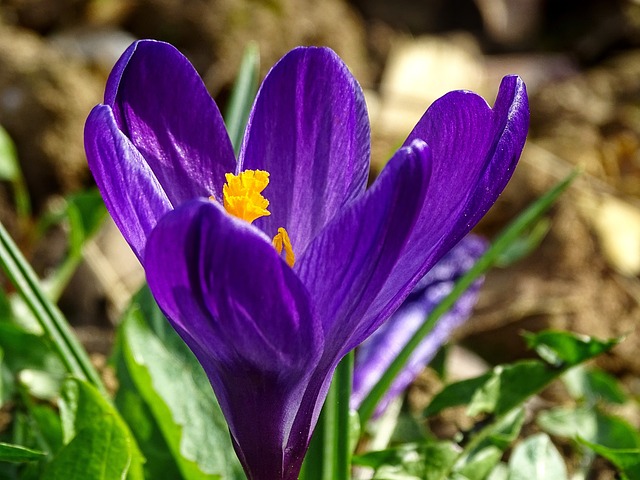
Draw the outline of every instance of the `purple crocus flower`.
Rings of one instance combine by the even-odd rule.
[[[425,320],[428,315],[451,291],[454,285],[475,263],[486,250],[486,242],[480,237],[470,234],[462,240],[435,265],[420,281],[398,309],[383,325],[361,344],[356,352],[351,407],[357,409],[391,364]],[[403,370],[395,379],[385,396],[376,407],[375,416],[380,415],[394,398],[403,392],[433,358],[439,349],[450,337],[454,330],[468,319],[476,302],[483,277],[475,282],[458,299],[452,308],[442,316],[434,328],[425,338],[412,354]]]
[[[327,48],[297,48],[285,55],[267,75],[256,98],[237,161],[218,109],[191,64],[171,45],[150,40],[133,43],[116,64],[108,80],[104,101],[90,113],[85,130],[85,147],[91,169],[112,217],[144,266],[149,286],[163,312],[203,365],[229,425],[232,442],[250,480],[296,479],[337,362],[381,325],[394,312],[425,273],[473,227],[495,201],[512,174],[525,141],[529,115],[525,86],[518,77],[505,77],[492,110],[483,99],[470,92],[453,92],[434,102],[370,189],[366,189],[371,138],[362,90],[341,60]]]

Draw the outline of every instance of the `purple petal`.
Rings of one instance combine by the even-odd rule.
[[[270,172],[270,183],[264,193],[271,203],[269,208],[271,215],[257,220],[256,224],[270,236],[275,236],[278,227],[285,227],[289,232],[296,255],[301,256],[308,244],[346,202],[359,196],[365,189],[369,169],[370,135],[368,118],[361,88],[338,56],[328,48],[297,48],[289,53],[276,64],[265,79],[258,94],[248,125],[240,158],[240,169],[261,169]]]
[[[413,142],[417,138],[424,139],[432,150],[433,160],[433,174],[420,215],[392,272],[377,297],[370,299],[371,305],[361,322],[374,326],[379,325],[394,312],[422,276],[476,224],[493,204],[511,177],[525,143],[529,120],[529,111],[525,85],[517,76],[503,78],[493,111],[482,98],[470,92],[454,91],[437,100],[427,111],[407,140]]]
[[[361,320],[371,300],[375,297],[397,262],[398,255],[403,251],[417,219],[426,194],[431,169],[430,152],[425,143],[417,140],[413,144],[398,151],[369,190],[346,208],[331,222],[311,244],[294,268],[309,291],[318,311],[322,311],[322,318],[326,341],[326,353],[334,362],[362,341],[363,334],[373,328]]]
[[[293,272],[279,256],[268,239],[258,229],[225,213],[218,203],[205,200],[197,200],[188,203],[165,216],[150,235],[145,258],[147,280],[156,300],[175,328],[203,364],[229,425],[238,455],[250,479],[267,479],[284,478],[284,472],[298,466],[308,440],[307,432],[292,431],[292,426],[299,409],[311,374],[317,363],[322,347],[322,328],[312,315],[306,290]]]
[[[354,372],[352,403],[352,408],[357,409],[361,403],[425,320],[428,315],[451,291],[456,281],[470,269],[486,249],[486,242],[476,236],[468,235],[457,245],[426,274],[398,310],[358,348]],[[431,360],[438,350],[450,337],[454,329],[467,320],[476,302],[482,279],[473,284],[456,302],[449,312],[443,315],[434,328],[425,338],[411,356],[404,369],[395,379],[389,390],[376,409],[376,415],[382,413],[389,403],[408,386]]]
[[[85,125],[85,148],[90,168],[103,197],[108,210],[118,227],[136,255],[142,260],[147,237],[160,218],[171,209],[171,205],[155,176],[138,151],[116,125],[111,108],[103,105],[97,105],[90,114]]]
[[[174,207],[187,200],[214,195],[219,201],[225,173],[235,172],[236,164],[232,147],[219,110],[207,91],[200,77],[187,59],[170,44],[144,39],[131,45],[116,64],[109,78],[105,93],[105,103],[113,108],[117,125],[139,151],[154,173]]]

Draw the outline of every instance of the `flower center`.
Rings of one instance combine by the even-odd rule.
[[[267,208],[270,202],[260,194],[269,183],[269,172],[258,170],[246,170],[237,175],[226,173],[225,176],[226,182],[223,187],[223,202],[225,210],[230,214],[251,223],[259,217],[271,215]]]
[[[270,202],[261,194],[269,182],[269,173],[261,170],[246,170],[236,175],[229,173],[225,174],[226,182],[223,186],[223,206],[228,213],[236,217],[251,223],[258,218],[271,215],[267,208]],[[285,260],[289,266],[293,267],[295,260],[291,242],[288,233],[284,228],[280,227],[272,242],[274,247],[280,255],[284,249],[285,255]]]

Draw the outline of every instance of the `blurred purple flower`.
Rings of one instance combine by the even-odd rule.
[[[434,308],[450,293],[454,285],[475,263],[486,250],[486,242],[478,236],[470,234],[445,255],[420,281],[404,302],[386,322],[360,345],[356,353],[351,402],[351,408],[357,409],[388,368]],[[402,372],[397,376],[385,396],[377,406],[374,416],[380,415],[394,398],[403,392],[433,358],[441,346],[447,342],[454,330],[467,320],[473,310],[483,278],[480,278],[462,294],[451,309],[442,317],[413,353]]]
[[[370,134],[364,98],[360,87],[335,52],[325,48],[298,48],[285,55],[266,76],[255,101],[237,162],[221,116],[192,65],[173,47],[162,42],[142,41],[134,43],[116,64],[107,83],[104,103],[93,108],[85,128],[85,147],[91,169],[112,217],[144,266],[149,286],[163,312],[203,365],[228,423],[235,449],[250,479],[296,479],[333,372],[340,359],[377,329],[394,312],[428,270],[474,226],[495,201],[512,174],[525,141],[529,115],[525,86],[517,76],[504,78],[493,109],[472,92],[451,92],[433,104],[371,187],[365,191],[369,167]]]

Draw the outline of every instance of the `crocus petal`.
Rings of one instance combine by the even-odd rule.
[[[251,114],[240,157],[239,169],[261,169],[270,172],[270,183],[264,194],[269,199],[271,215],[257,220],[255,224],[272,237],[280,226],[288,230],[296,256],[301,255],[319,230],[330,221],[342,205],[360,195],[365,189],[369,169],[370,135],[368,118],[361,88],[338,56],[330,48],[297,48],[283,57],[273,68],[263,82]]]
[[[307,432],[290,431],[301,403],[309,377],[320,355],[322,346],[322,330],[311,311],[307,292],[294,273],[278,255],[268,239],[256,228],[227,214],[218,203],[205,200],[197,200],[188,203],[165,216],[151,234],[147,245],[145,267],[150,288],[159,305],[178,332],[203,364],[227,420],[238,455],[251,479],[288,478],[282,473],[290,469],[290,463],[301,462],[307,439]]]
[[[142,260],[147,237],[160,218],[171,209],[171,205],[155,176],[136,148],[124,134],[118,129],[110,107],[103,105],[97,105],[90,114],[85,125],[85,148],[89,165],[109,212],[125,238],[137,256]]]
[[[425,320],[430,312],[450,293],[456,281],[470,269],[486,249],[486,242],[474,235],[469,235],[458,244],[427,273],[397,311],[358,348],[355,363],[352,394],[351,398],[352,408],[357,409],[361,403]],[[393,399],[407,388],[407,387],[433,358],[437,351],[450,337],[454,329],[467,320],[476,302],[478,293],[482,280],[480,279],[463,293],[450,310],[442,316],[434,328],[425,338],[413,353],[401,373],[396,377],[389,390],[376,409],[375,415],[382,413]]]
[[[427,191],[431,167],[430,150],[424,142],[417,140],[409,146],[400,149],[389,162],[374,184],[366,193],[346,207],[313,241],[294,268],[309,291],[314,303],[321,312],[326,341],[325,354],[329,356],[331,364],[357,345],[352,339],[362,337],[364,331],[368,331],[370,326],[360,321],[370,302],[376,295],[395,265],[399,254],[403,251],[417,219]]]
[[[220,200],[225,173],[234,172],[236,167],[235,157],[220,112],[191,63],[170,44],[144,39],[131,45],[117,63],[109,78],[105,93],[105,104],[111,106],[118,126],[140,152],[156,176],[174,207],[190,199],[213,195]]]
[[[427,142],[433,153],[433,176],[419,217],[397,263],[377,297],[372,299],[370,308],[363,316],[362,322],[377,327],[396,310],[421,277],[475,225],[493,204],[511,177],[525,143],[529,120],[529,111],[525,85],[519,77],[512,76],[503,78],[494,108],[490,108],[482,98],[471,92],[452,92],[437,100],[427,111],[407,140],[407,144],[419,138]],[[369,330],[359,341],[363,340],[374,330]]]

